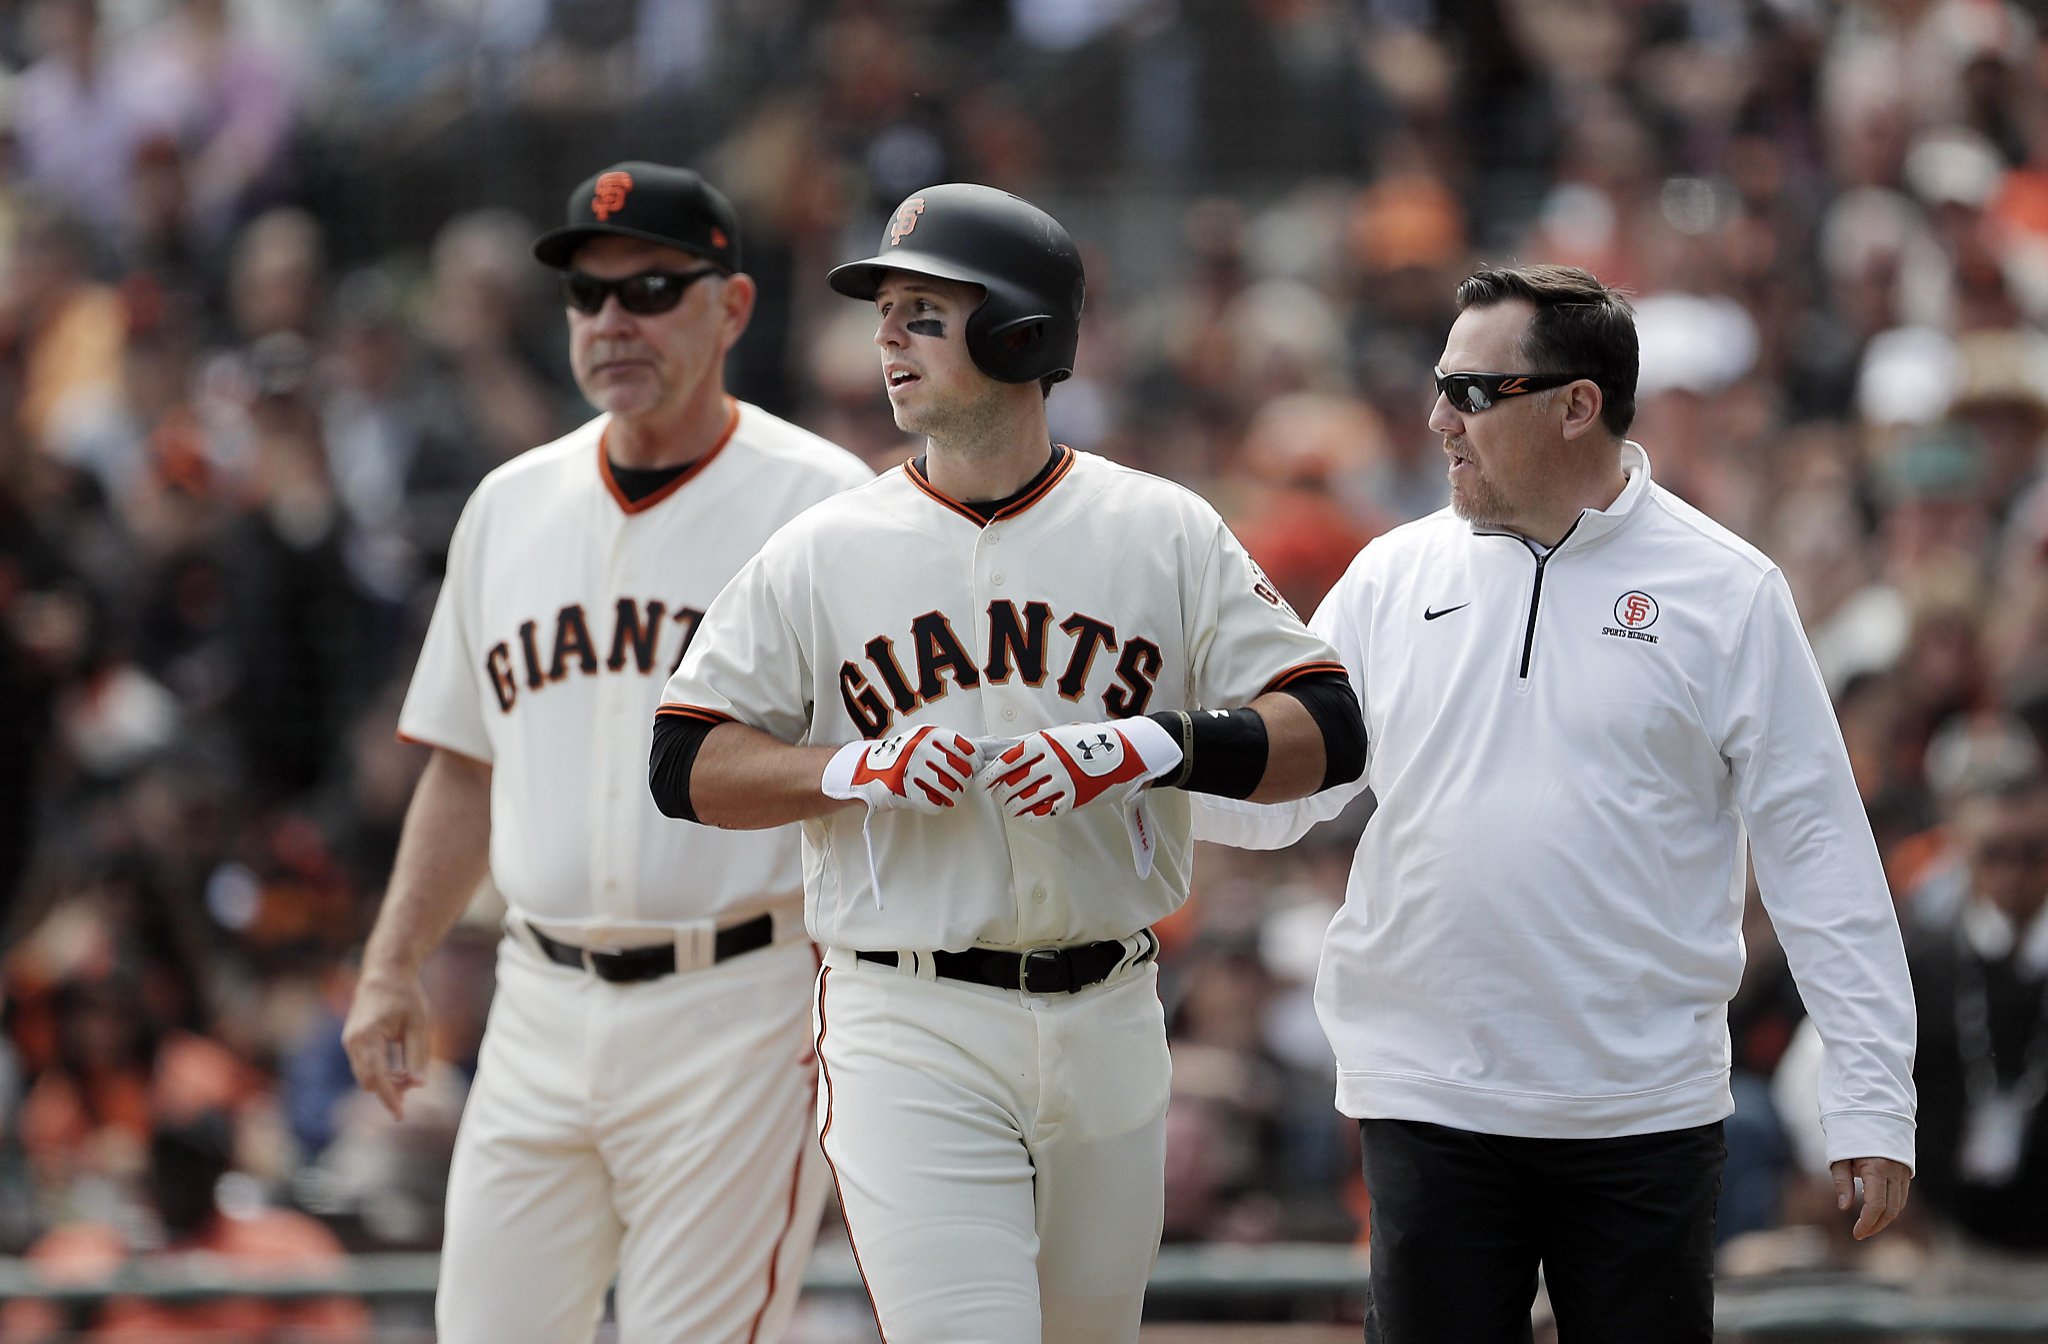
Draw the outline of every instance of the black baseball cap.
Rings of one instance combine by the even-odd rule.
[[[591,237],[607,234],[629,237],[688,251],[735,272],[741,269],[740,236],[736,214],[728,198],[689,169],[631,160],[608,167],[580,184],[569,196],[566,209],[567,224],[543,235],[534,245],[534,254],[544,265],[567,271],[576,248]]]

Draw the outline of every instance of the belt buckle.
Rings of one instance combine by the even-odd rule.
[[[1071,989],[1071,969],[1062,957],[1060,948],[1051,944],[1027,949],[1020,954],[1019,963],[1018,989],[1022,992],[1038,994],[1065,992]],[[1031,974],[1034,963],[1051,968],[1056,972],[1065,972],[1058,977],[1065,983],[1045,988],[1032,988]]]

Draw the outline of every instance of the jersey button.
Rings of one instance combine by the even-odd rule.
[[[1014,721],[1017,717],[1017,710],[1013,707],[1005,707],[1002,712],[1002,717],[1007,721]]]
[[[998,572],[991,575],[990,581],[992,585],[1000,587],[1004,585],[1005,581],[1004,575]]]
[[[1042,887],[1038,887],[1033,890],[1031,894],[1031,899],[1034,904],[1043,904],[1047,898],[1047,891]]]

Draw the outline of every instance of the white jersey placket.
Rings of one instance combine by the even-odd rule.
[[[596,809],[598,823],[589,827],[592,910],[597,919],[629,924],[639,918],[638,892],[632,879],[641,851],[643,808],[622,805],[628,795],[621,753],[631,747],[652,712],[630,666],[614,674],[605,667],[606,650],[600,648],[598,686],[600,721],[606,727],[590,746],[594,780],[604,792],[604,806]],[[655,520],[649,515],[625,513],[605,491],[599,491],[596,530],[605,537],[602,583],[598,590],[611,603],[621,596],[644,597],[629,586],[635,571],[636,534],[651,534]]]
[[[1065,885],[1055,880],[1063,865],[1057,825],[1003,818],[1008,848],[1016,941],[1023,943],[1051,940],[1066,923]],[[1029,598],[1024,580],[1032,543],[1029,526],[1021,518],[996,519],[979,530],[972,558],[976,649],[992,648],[990,610],[995,603],[1008,600],[1022,607]],[[986,667],[980,700],[985,734],[1010,739],[1057,721],[1034,705],[1046,691],[1023,682],[1016,667],[1000,685],[988,682]],[[1049,665],[1044,676],[1055,675]]]

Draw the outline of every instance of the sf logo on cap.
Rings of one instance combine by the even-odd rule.
[[[600,222],[608,220],[611,214],[621,209],[633,184],[630,174],[623,171],[611,171],[600,175],[595,184],[592,211]]]
[[[913,197],[902,204],[893,218],[889,234],[889,239],[892,246],[896,245],[916,227],[918,217],[926,207],[923,197]]]

